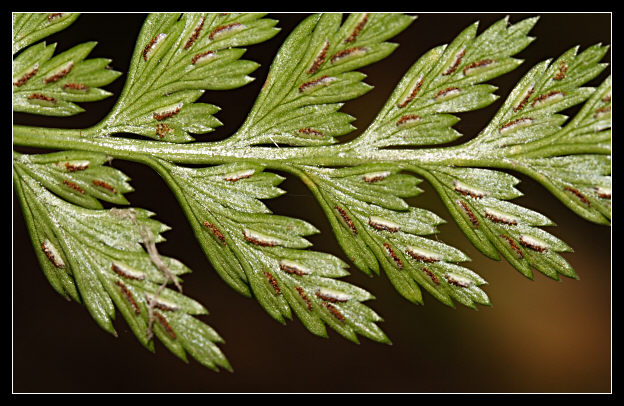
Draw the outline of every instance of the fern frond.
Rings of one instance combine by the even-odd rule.
[[[101,58],[85,59],[95,46],[96,42],[89,42],[78,45],[58,55],[52,57],[57,44],[47,45],[41,42],[26,49],[13,60],[13,111],[53,116],[71,116],[85,111],[75,102],[93,102],[111,96],[111,92],[98,88],[113,82],[121,73],[108,68],[111,59]]]
[[[460,119],[448,113],[464,112],[483,108],[498,99],[493,93],[496,87],[482,83],[517,68],[522,61],[512,57],[531,43],[534,38],[527,35],[538,19],[530,18],[511,25],[506,18],[494,24],[477,37],[478,22],[464,29],[449,45],[443,45],[430,50],[415,63],[404,76],[374,121],[361,136],[356,139],[354,145],[366,148],[377,148],[401,145],[430,145],[451,142],[462,135],[451,127]]]
[[[263,170],[263,166],[243,163],[201,168],[190,168],[173,165],[162,160],[152,164],[169,184],[184,209],[204,252],[222,278],[239,293],[255,297],[263,308],[280,323],[292,318],[291,309],[312,333],[326,337],[325,324],[350,340],[357,342],[357,333],[376,341],[389,342],[388,338],[375,323],[383,320],[374,311],[361,303],[374,298],[367,291],[345,282],[335,279],[348,275],[345,262],[329,254],[306,250],[311,244],[305,237],[319,232],[314,226],[301,220],[273,214],[259,199],[273,198],[285,193],[276,187],[284,178]]]
[[[229,363],[216,344],[223,341],[213,329],[192,316],[208,314],[201,304],[165,286],[171,276],[174,283],[179,284],[178,275],[191,271],[176,259],[161,256],[156,252],[145,252],[140,244],[154,244],[163,240],[161,233],[169,227],[150,218],[153,213],[138,208],[101,210],[83,208],[64,201],[51,193],[23,169],[23,165],[14,165],[14,179],[36,254],[46,277],[55,290],[62,295],[83,304],[100,327],[116,336],[113,321],[116,307],[141,344],[151,351],[155,351],[150,332],[155,334],[170,351],[185,361],[187,352],[202,364],[215,370],[219,368],[231,369]],[[166,267],[168,275],[163,274],[161,267]]]
[[[14,56],[17,52],[39,40],[51,35],[66,28],[74,22],[78,17],[80,13],[12,13],[12,26],[13,35],[12,52]]]
[[[129,204],[123,194],[134,190],[128,183],[129,177],[122,172],[104,164],[108,162],[110,158],[104,154],[79,151],[63,151],[59,152],[35,155],[14,153],[13,165],[18,167],[45,187],[65,200],[83,207],[94,209],[101,209],[102,205],[99,200],[122,205]]]
[[[511,202],[521,195],[516,177],[504,171],[515,171],[533,177],[579,215],[596,223],[611,223],[611,77],[596,89],[585,85],[604,71],[607,47],[594,45],[579,53],[578,46],[529,70],[481,133],[463,145],[442,146],[462,136],[454,127],[461,113],[483,108],[497,101],[496,88],[487,82],[518,67],[523,62],[515,57],[534,39],[528,35],[538,18],[530,18],[510,25],[507,17],[478,34],[478,23],[471,24],[447,45],[434,47],[411,66],[370,126],[351,142],[337,143],[353,129],[353,117],[341,111],[345,102],[360,97],[371,89],[359,69],[389,56],[398,45],[387,41],[408,27],[415,17],[396,14],[317,14],[304,18],[279,50],[249,115],[236,133],[223,141],[189,143],[195,134],[205,134],[220,126],[215,105],[199,102],[205,90],[233,89],[249,83],[258,63],[242,60],[245,46],[268,40],[280,30],[264,14],[210,13],[157,13],[148,16],[136,42],[124,89],[112,110],[101,122],[87,129],[13,125],[13,145],[61,151],[42,155],[13,154],[14,184],[37,258],[48,281],[61,296],[82,303],[100,327],[115,335],[114,318],[119,311],[144,347],[154,351],[153,334],[178,357],[187,361],[187,354],[212,369],[232,369],[218,347],[222,337],[197,318],[208,313],[202,305],[182,294],[180,276],[190,270],[176,259],[161,256],[155,247],[168,227],[151,218],[153,213],[137,208],[103,210],[107,204],[128,205],[125,194],[132,191],[127,175],[105,164],[114,157],[144,164],[159,172],[177,198],[205,255],[223,280],[241,295],[254,298],[271,317],[284,325],[295,314],[312,334],[327,337],[327,326],[354,343],[362,336],[378,342],[391,342],[377,324],[383,319],[364,303],[374,295],[342,279],[348,275],[346,262],[331,254],[309,250],[316,227],[304,220],[272,213],[263,200],[282,196],[282,172],[297,176],[309,188],[323,210],[347,259],[368,276],[384,273],[398,293],[413,303],[424,303],[422,289],[449,307],[457,302],[474,309],[491,303],[484,290],[485,279],[463,264],[470,259],[464,252],[441,241],[436,234],[444,220],[429,210],[411,206],[406,199],[419,196],[421,178],[433,186],[455,222],[477,249],[496,261],[503,257],[526,277],[533,278],[533,268],[553,279],[578,276],[563,255],[573,249],[544,228],[555,224],[547,216]],[[34,42],[70,24],[74,15],[13,14],[13,111],[70,116],[83,110],[77,103],[102,99],[110,94],[102,89],[120,74],[107,69],[110,59],[85,59],[96,43],[84,43],[54,57],[55,45]],[[570,121],[564,110],[585,103]],[[149,138],[112,136],[127,132]]]
[[[463,166],[475,165],[514,170],[531,176],[543,184],[568,206],[587,219],[598,222],[607,222],[610,217],[610,156],[586,155],[597,149],[604,154],[610,153],[610,95],[610,79],[606,80],[597,92],[592,88],[579,87],[600,73],[606,65],[598,63],[608,48],[596,45],[577,55],[577,48],[573,48],[552,63],[545,61],[532,68],[515,87],[495,117],[476,138],[449,151],[467,161]],[[491,258],[499,260],[499,252],[518,270],[527,277],[532,277],[531,266],[552,278],[557,279],[559,274],[575,278],[576,274],[569,264],[556,253],[572,250],[564,242],[535,226],[551,225],[551,221],[536,213],[504,201],[520,195],[513,185],[519,182],[513,177],[496,171],[433,164],[411,166],[411,170],[426,177],[437,190],[450,213],[464,233],[479,250]],[[592,96],[574,120],[562,128],[568,117],[557,113],[586,100]],[[589,131],[597,145],[583,142]],[[573,144],[576,139],[579,143],[566,150],[562,146]]]
[[[508,174],[488,169],[441,167],[432,166],[431,168],[411,168],[416,172],[422,174],[433,185],[452,216],[464,233],[481,252],[493,259],[499,259],[499,251],[511,265],[527,277],[532,278],[531,266],[553,279],[558,279],[558,274],[573,278],[577,277],[573,269],[557,252],[571,252],[570,247],[562,241],[538,227],[554,225],[551,220],[536,212],[506,201],[523,195],[514,186],[520,181]]]
[[[511,147],[514,145],[525,144],[548,138],[560,130],[562,125],[568,117],[556,113],[585,101],[593,94],[595,89],[581,86],[601,73],[607,65],[599,62],[608,50],[607,46],[594,45],[577,55],[578,47],[572,48],[554,61],[547,60],[535,66],[520,80],[496,115],[478,136],[468,144],[476,153],[491,154],[487,149],[503,149],[503,154],[509,151],[516,153]]]
[[[455,263],[470,260],[467,256],[459,250],[441,242],[421,237],[437,232],[436,226],[445,221],[430,211],[409,206],[402,198],[416,196],[422,191],[416,185],[421,181],[410,175],[400,173],[400,168],[392,165],[362,165],[343,169],[305,167],[301,168],[302,175],[323,209],[344,252],[357,268],[368,274],[379,273],[379,264],[397,291],[409,301],[423,304],[420,285],[443,303],[453,307],[452,298],[467,306],[475,307],[475,303],[490,304],[488,296],[478,287],[486,283],[479,275]]]
[[[265,83],[243,126],[228,140],[230,145],[240,146],[281,143],[294,146],[334,144],[335,138],[351,132],[354,128],[350,123],[354,118],[338,111],[345,101],[359,97],[372,88],[363,82],[365,75],[355,70],[388,56],[398,45],[385,41],[405,29],[415,18],[399,14],[351,14],[341,26],[341,14],[330,13],[307,17],[287,38],[274,60]]]
[[[421,210],[411,210],[402,198],[419,194],[414,177],[397,173],[406,167],[399,165],[390,165],[377,171],[364,165],[349,169],[331,169],[323,170],[307,167],[301,169],[315,186],[317,198],[323,207],[343,248],[359,269],[367,273],[378,272],[380,263],[397,290],[410,301],[422,303],[419,284],[444,303],[452,305],[452,297],[470,307],[476,303],[489,304],[489,299],[479,287],[486,282],[473,272],[454,263],[469,260],[463,253],[447,245],[418,237],[419,231],[409,231],[409,223],[431,219],[434,215],[430,213],[423,216]],[[459,120],[452,113],[479,109],[492,103],[498,97],[493,94],[495,87],[481,83],[512,70],[522,62],[511,57],[526,47],[534,39],[526,35],[538,19],[531,18],[510,26],[507,19],[503,19],[476,36],[478,24],[473,24],[461,32],[451,44],[434,48],[417,61],[405,75],[375,120],[361,136],[343,146],[347,150],[370,151],[389,146],[437,144],[452,141],[460,135],[451,127]],[[461,275],[465,283],[453,283],[453,274]],[[374,178],[374,173],[385,174],[378,179],[367,181],[367,176]],[[436,222],[428,224],[427,233],[433,233]],[[389,219],[401,216],[404,221],[396,223]],[[378,226],[371,218],[381,219]],[[393,225],[384,227],[387,221]]]
[[[534,178],[552,192],[556,197],[577,214],[586,219],[601,224],[610,224],[611,216],[611,191],[612,187],[611,170],[612,165],[611,156],[582,154],[583,155],[571,155],[543,158],[521,159],[522,172]]]
[[[545,139],[524,145],[523,150],[511,156],[517,163],[518,170],[530,176],[543,185],[573,211],[587,220],[603,224],[610,224],[611,213],[611,76],[604,81],[574,118],[568,123]]]
[[[118,132],[127,132],[169,142],[188,142],[194,140],[188,133],[203,134],[211,131],[222,124],[212,115],[220,109],[212,104],[194,102],[207,90],[233,89],[244,85],[253,80],[248,75],[258,67],[258,63],[240,59],[245,50],[239,47],[255,44],[269,39],[280,30],[273,27],[278,21],[260,18],[265,14],[184,13],[156,13],[148,16],[138,37],[124,89],[116,105],[107,118],[97,127],[103,135]]]

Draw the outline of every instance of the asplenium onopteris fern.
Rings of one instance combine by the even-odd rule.
[[[141,343],[153,352],[152,331],[174,354],[186,360],[186,351],[203,364],[214,369],[219,366],[230,370],[229,363],[214,343],[223,341],[214,330],[191,316],[208,313],[199,303],[165,287],[169,275],[179,287],[177,275],[189,272],[188,268],[176,259],[164,257],[150,250],[151,245],[163,240],[160,234],[169,228],[165,225],[149,218],[154,214],[139,208],[100,210],[87,208],[91,200],[76,200],[63,191],[57,193],[68,201],[54,195],[46,188],[60,183],[54,175],[46,177],[47,172],[56,171],[64,174],[63,184],[78,194],[99,196],[98,186],[106,185],[105,189],[113,194],[128,192],[125,175],[115,169],[101,166],[106,157],[100,154],[78,152],[73,154],[57,153],[34,156],[16,154],[14,162],[15,185],[36,252],[48,281],[60,294],[84,304],[97,323],[112,334],[116,334],[112,321],[117,307]],[[82,180],[67,176],[67,172],[82,172]],[[94,180],[82,187],[85,176]],[[150,247],[144,250],[139,243]],[[164,265],[168,273],[161,272]]]
[[[258,64],[241,59],[245,47],[267,40],[277,33],[276,21],[257,14],[195,13],[149,15],[138,37],[123,91],[108,115],[93,127],[73,131],[14,125],[14,144],[63,150],[49,154],[14,154],[14,182],[42,269],[53,287],[61,294],[83,303],[99,325],[114,333],[111,321],[117,308],[142,344],[153,349],[152,333],[183,360],[186,352],[206,366],[230,368],[215,343],[222,341],[216,332],[193,316],[205,313],[203,306],[181,294],[178,275],[188,271],[179,261],[159,255],[155,247],[166,227],[148,217],[152,214],[138,208],[102,208],[129,204],[123,194],[132,191],[127,176],[105,164],[115,157],[147,164],[161,175],[178,199],[205,254],[224,281],[240,293],[255,298],[271,316],[282,323],[296,315],[311,332],[325,337],[327,326],[355,342],[358,334],[383,343],[389,341],[377,324],[382,318],[362,302],[374,298],[369,292],[339,279],[347,275],[345,260],[309,249],[307,237],[319,231],[310,223],[272,213],[261,200],[280,196],[278,171],[298,176],[309,188],[326,215],[347,260],[370,276],[383,271],[400,295],[417,304],[424,301],[422,290],[452,307],[456,301],[470,307],[491,302],[482,288],[486,281],[466,265],[467,255],[432,237],[443,220],[430,211],[410,206],[404,199],[418,196],[423,178],[436,189],[452,217],[473,244],[486,255],[497,260],[501,256],[527,277],[536,269],[553,278],[577,275],[559,253],[571,248],[539,227],[552,224],[547,217],[508,201],[519,196],[516,177],[499,169],[518,171],[539,181],[574,211],[593,222],[610,223],[610,78],[596,89],[582,86],[602,72],[605,47],[597,45],[581,52],[575,49],[531,69],[512,91],[492,121],[471,142],[422,149],[458,140],[455,114],[482,108],[496,101],[495,87],[486,82],[518,67],[522,61],[513,57],[531,43],[536,17],[512,23],[506,18],[479,33],[477,23],[465,28],[450,44],[437,47],[415,60],[371,125],[355,139],[340,143],[340,137],[353,132],[353,117],[340,111],[344,103],[372,89],[358,69],[385,58],[397,47],[388,40],[411,25],[415,17],[396,14],[309,15],[288,37],[277,54],[247,119],[233,135],[220,142],[193,142],[192,134],[205,134],[220,125],[215,105],[197,101],[205,90],[227,90],[245,85]],[[83,111],[75,102],[96,101],[110,94],[100,89],[118,76],[105,59],[85,59],[95,44],[87,42],[53,57],[54,46],[36,42],[75,19],[74,15],[14,15],[13,111],[64,116]],[[582,102],[583,108],[569,121],[559,112]],[[125,138],[122,133],[136,134],[153,140]]]

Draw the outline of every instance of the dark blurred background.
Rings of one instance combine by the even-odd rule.
[[[363,338],[358,346],[329,330],[329,340],[311,335],[296,318],[285,326],[274,321],[254,300],[238,295],[221,280],[201,251],[181,209],[163,181],[147,167],[117,160],[112,165],[128,174],[136,191],[127,195],[132,205],[155,211],[157,219],[173,227],[159,247],[160,253],[178,258],[195,271],[184,278],[184,293],[204,304],[211,314],[202,318],[227,340],[221,347],[236,372],[212,372],[192,360],[186,365],[157,342],[155,355],[143,349],[120,316],[115,323],[118,339],[100,329],[83,306],[63,300],[49,285],[37,263],[15,195],[13,217],[13,392],[489,392],[611,392],[611,229],[580,219],[533,180],[517,174],[522,181],[517,187],[526,195],[513,202],[543,213],[559,225],[545,229],[568,243],[576,252],[564,254],[581,279],[554,281],[536,272],[534,280],[527,279],[503,261],[493,261],[480,254],[461,233],[430,186],[424,183],[425,192],[410,203],[431,210],[448,221],[437,238],[466,252],[473,260],[466,265],[490,282],[484,289],[494,305],[473,310],[462,307],[450,308],[424,293],[425,306],[415,306],[399,296],[384,275],[369,278],[354,268],[345,280],[367,289],[377,297],[367,304],[386,319],[381,325],[394,344],[379,344]],[[356,117],[356,136],[369,124],[408,68],[428,49],[451,41],[462,29],[479,19],[481,31],[505,16],[501,14],[424,14],[392,41],[401,44],[390,57],[362,70],[375,89],[359,99],[347,103],[342,110]],[[531,33],[538,39],[518,56],[526,61],[519,69],[493,81],[502,99],[480,112],[464,113],[455,128],[469,140],[487,124],[516,82],[537,62],[558,56],[577,44],[583,49],[595,43],[611,44],[611,14],[545,13]],[[90,57],[110,57],[114,68],[125,73],[145,14],[94,14],[84,14],[69,28],[48,38],[47,43],[58,42],[57,53],[85,41],[99,41]],[[225,92],[207,92],[201,100],[219,105],[223,110],[216,115],[225,125],[198,140],[224,139],[243,123],[281,43],[306,14],[271,14],[283,31],[266,43],[249,47],[245,57],[262,65],[252,76],[258,79],[244,88]],[[311,239],[314,249],[345,257],[338,246],[327,221],[312,196],[298,180],[288,177],[281,186],[289,193],[266,203],[277,213],[306,219],[322,231]],[[106,88],[116,95],[102,102],[83,104],[88,111],[72,118],[37,117],[14,113],[14,123],[79,129],[96,124],[113,105],[122,88],[125,74]],[[535,14],[510,14],[512,24]],[[610,67],[590,84],[597,86],[610,72]],[[38,152],[27,148],[16,148],[23,152]],[[603,60],[610,63],[610,51]]]

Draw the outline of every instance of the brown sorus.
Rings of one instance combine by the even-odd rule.
[[[517,112],[521,110],[525,107],[533,93],[534,93],[534,87],[531,87],[523,99],[513,110],[515,112]]]
[[[396,122],[396,126],[400,126],[409,122],[412,122],[420,120],[421,117],[417,115],[413,114],[406,114],[408,115],[404,115]]]
[[[324,294],[319,288],[315,293],[317,297],[327,302],[338,303],[348,302],[348,298],[345,297],[345,298],[333,296],[329,294]]]
[[[53,75],[45,78],[43,82],[47,84],[51,82],[55,82],[59,80],[63,77],[67,75],[72,69],[75,63],[71,62],[68,66],[68,67]]]
[[[522,251],[518,246],[514,240],[510,237],[504,234],[501,234],[500,237],[501,237],[507,241],[510,246],[517,254],[520,258],[523,258],[524,256]]]
[[[259,239],[247,234],[247,233],[243,232],[244,238],[249,242],[259,246],[270,247],[276,246],[276,242],[274,241],[268,241]]]
[[[31,78],[37,74],[38,70],[38,63],[35,67],[25,74],[19,79],[15,82],[12,84],[18,87],[22,86],[23,85]]]
[[[611,102],[611,94],[609,94],[605,96],[601,99],[603,102]]]
[[[324,62],[325,60],[326,54],[330,44],[329,41],[326,40],[323,48],[313,63],[310,67],[306,72],[309,74],[314,74]]]
[[[389,176],[391,172],[387,171],[384,171],[386,172],[382,172],[370,174],[366,174],[362,176],[362,178],[365,182],[370,183],[374,183],[383,180]]]
[[[335,208],[339,213],[345,222],[355,235],[359,234],[352,220],[344,209],[339,206],[336,205]]]
[[[472,285],[472,281],[465,279],[462,276],[462,280],[459,280],[451,274],[445,274],[444,276],[448,283],[458,287],[465,288],[469,287]]]
[[[65,268],[65,264],[62,261],[62,259],[56,257],[56,256],[52,251],[46,244],[47,239],[46,241],[41,242],[41,247],[43,251],[50,261],[58,268]]]
[[[386,176],[380,175],[379,176],[371,177],[364,179],[366,183],[374,183],[382,180],[386,178]]]
[[[161,121],[167,118],[174,116],[179,113],[179,112],[181,108],[179,105],[177,107],[171,110],[166,111],[162,113],[158,113],[154,112],[153,114],[153,118],[159,121]]]
[[[410,93],[410,94],[404,101],[399,104],[398,105],[399,108],[403,108],[409,104],[417,95],[422,85],[424,78],[422,75],[419,79],[415,86]]]
[[[86,85],[77,83],[65,83],[63,87],[67,89],[83,91],[88,91],[89,89],[90,88]]]
[[[168,322],[164,316],[158,312],[154,311],[154,315],[158,320],[159,322],[163,327],[169,335],[171,337],[176,340],[177,336]]]
[[[609,105],[598,109],[593,113],[594,118],[596,118],[603,113],[607,113],[607,112],[611,111],[611,105]]]
[[[422,271],[428,275],[435,285],[439,285],[440,283],[440,282],[437,276],[431,271],[428,268],[424,267],[423,266]]]
[[[568,69],[566,61],[561,61],[560,64],[559,71],[554,75],[553,79],[556,80],[562,80],[566,77],[566,73]]]
[[[115,194],[117,194],[117,192],[115,188],[113,186],[106,182],[101,180],[95,179],[91,182],[95,185],[106,189],[110,191]]]
[[[325,134],[323,132],[307,127],[308,128],[303,128],[298,130],[298,132],[302,134],[311,135],[315,137],[319,137],[320,138],[325,137]]]
[[[479,227],[479,223],[477,218],[473,212],[472,212],[467,203],[461,200],[457,202],[462,206],[462,207],[468,216],[473,225],[478,229]]]
[[[505,124],[499,128],[499,132],[505,131],[504,130],[519,124],[530,123],[528,122],[533,122],[533,119],[529,117],[522,117],[524,118],[519,118],[511,121]]]
[[[233,23],[227,24],[216,28],[210,33],[209,37],[211,40],[224,31],[228,31],[243,25],[240,23],[235,22]]]
[[[589,206],[591,205],[590,202],[585,195],[584,195],[577,189],[570,186],[566,186],[564,189],[572,193],[578,197],[583,203]]]
[[[300,269],[293,266],[290,266],[283,263],[280,263],[280,269],[290,274],[294,274],[298,276],[302,276],[307,274],[306,273]]]
[[[78,165],[73,164],[69,162],[65,162],[64,165],[67,171],[70,172],[74,172],[78,171],[85,170],[89,167],[89,162]]]
[[[395,262],[399,268],[403,269],[403,264],[401,259],[398,257],[396,253],[393,249],[389,243],[383,243],[384,247]]]
[[[349,43],[354,42],[357,37],[364,27],[367,22],[369,17],[369,13],[366,13],[362,19],[356,26],[352,32],[350,36],[345,39],[345,43]]]
[[[47,18],[49,20],[47,21],[52,21],[56,19],[61,17],[64,14],[62,13],[50,13]]]
[[[456,55],[454,63],[444,72],[441,74],[444,76],[449,75],[455,72],[457,68],[460,64],[465,54],[465,48],[464,48]]]
[[[491,64],[495,62],[491,59],[483,59],[485,60],[476,61],[471,63],[464,67],[463,72],[465,75],[470,69],[474,69],[476,68],[486,66]]]
[[[611,192],[603,191],[599,188],[598,187],[594,187],[594,191],[595,190],[598,197],[607,199],[611,199]]]
[[[199,59],[209,55],[215,54],[215,52],[213,51],[205,51],[207,52],[202,52],[194,55],[191,61],[191,62],[194,66]]]
[[[131,291],[127,288],[127,286],[120,281],[116,280],[115,279],[115,284],[120,288],[123,294],[131,305],[137,315],[140,314],[140,309],[133,296]]]
[[[263,273],[267,278],[269,282],[275,291],[276,295],[280,295],[281,294],[281,290],[279,285],[276,279],[272,273],[263,270]]]
[[[231,182],[236,182],[243,179],[247,179],[251,177],[255,174],[255,170],[253,169],[248,169],[250,170],[245,170],[237,172],[227,175],[223,178],[223,180]]]
[[[147,303],[153,303],[153,307],[164,311],[177,311],[178,307],[175,305],[166,303],[155,298],[152,298],[150,302]]]
[[[418,253],[411,250],[412,249],[407,249],[406,251],[408,255],[417,260],[419,260],[428,263],[432,263],[439,262],[439,259],[422,255],[418,254]]]
[[[160,137],[158,138],[163,138],[170,130],[171,129],[168,125],[163,123],[159,123],[156,127],[156,134]]]
[[[158,34],[147,44],[142,53],[144,59],[146,62],[148,58],[147,55],[149,51],[159,38],[160,34]]]
[[[561,91],[554,90],[539,96],[535,99],[533,101],[530,106],[535,106],[535,105],[544,101],[554,96],[560,95],[562,96],[566,95]]]
[[[305,82],[299,86],[299,92],[303,92],[308,89],[324,83],[329,80],[330,80],[330,77],[326,75],[323,76],[317,79],[311,81]]]
[[[438,92],[434,97],[434,99],[437,99],[443,97],[449,93],[452,92],[456,91],[460,91],[461,89],[457,87],[449,87]]]
[[[400,230],[400,226],[396,225],[390,225],[394,223],[392,223],[388,224],[375,221],[371,218],[369,218],[369,222],[368,224],[372,227],[379,230],[393,232],[397,232]]]
[[[486,218],[487,218],[492,221],[509,225],[517,225],[518,223],[516,219],[511,219],[500,217],[488,211],[487,210],[484,214]]]
[[[111,265],[111,269],[118,275],[128,279],[138,280],[142,280],[146,279],[144,274],[138,275],[131,274],[120,267],[117,264],[113,263]]]
[[[484,192],[479,190],[473,189],[467,186],[462,184],[456,180],[453,181],[454,188],[456,191],[465,196],[469,196],[476,199],[480,199],[484,197]]]
[[[322,306],[326,308],[331,314],[339,320],[344,323],[346,320],[344,316],[336,307],[331,304],[327,302],[322,302]]]
[[[30,95],[29,94],[28,99],[33,99],[45,101],[53,103],[56,103],[57,101],[55,98],[41,94],[42,93],[34,93]]]
[[[210,228],[214,236],[219,240],[220,240],[223,245],[226,245],[225,237],[224,236],[220,230],[214,224],[207,221],[203,221],[203,225],[206,227]]]
[[[313,306],[311,301],[306,294],[303,288],[299,286],[296,286],[295,289],[305,302],[306,302],[308,310],[311,311],[313,310]]]
[[[544,246],[538,245],[524,238],[522,235],[519,241],[522,245],[540,253],[543,252],[548,251],[548,248]]]
[[[331,63],[334,63],[345,57],[346,57],[354,53],[366,52],[367,50],[366,48],[362,47],[353,47],[338,52],[331,57]]]
[[[85,193],[83,189],[77,184],[69,180],[65,179],[63,180],[63,184],[64,184],[82,194],[84,194]]]
[[[203,27],[205,20],[205,16],[202,16],[202,17],[199,23],[191,36],[188,40],[184,47],[185,50],[191,47],[193,44],[197,39]]]

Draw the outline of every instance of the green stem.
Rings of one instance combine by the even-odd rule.
[[[465,144],[453,147],[407,150],[409,149],[367,149],[350,143],[327,146],[299,147],[288,147],[284,148],[247,146],[237,147],[226,140],[218,142],[200,142],[181,144],[123,138],[110,136],[100,136],[102,129],[97,126],[81,130],[75,129],[59,129],[13,125],[13,145],[58,149],[73,149],[104,153],[119,159],[145,163],[145,157],[160,158],[173,163],[213,165],[246,161],[264,165],[269,168],[291,172],[291,165],[333,166],[338,167],[378,163],[393,163],[406,168],[417,166],[438,165],[451,166],[496,168],[517,170],[518,161],[517,156],[524,158],[555,156],[586,153],[609,154],[611,149],[605,144],[559,144],[528,151],[522,145],[511,147],[500,156],[471,153]]]
[[[105,153],[120,159],[138,161],[140,155],[148,155],[166,160],[174,163],[210,165],[246,161],[254,162],[273,168],[282,164],[334,166],[348,166],[375,163],[422,164],[439,164],[467,166],[480,166],[489,161],[469,155],[464,150],[455,148],[440,148],[412,150],[370,150],[362,148],[355,148],[350,144],[327,146],[278,148],[270,147],[235,147],[227,142],[200,142],[185,144],[179,144],[131,139],[118,137],[100,136],[92,136],[100,131],[97,127],[84,130],[70,130],[14,125],[13,130],[13,144],[17,145],[55,149],[74,149]]]
[[[557,143],[557,144],[545,146],[541,145],[534,145],[528,144],[525,146],[518,146],[518,148],[513,150],[509,156],[522,156],[522,158],[543,158],[555,156],[559,156],[581,154],[611,154],[611,146],[607,143],[598,143],[590,145],[583,143],[569,143],[565,144],[561,143]]]

